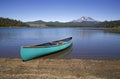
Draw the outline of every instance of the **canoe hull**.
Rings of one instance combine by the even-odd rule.
[[[25,48],[21,47],[21,56],[22,60],[27,61],[27,60],[31,60],[31,59],[35,58],[49,54],[51,54],[64,49],[68,47],[72,44],[72,41],[70,41],[67,43],[62,45],[50,47],[42,48]]]

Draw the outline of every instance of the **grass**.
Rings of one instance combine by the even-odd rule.
[[[96,60],[78,59],[35,59],[30,61],[24,62],[20,60],[22,59],[16,59],[4,58],[0,58],[0,79],[120,79],[120,60]]]

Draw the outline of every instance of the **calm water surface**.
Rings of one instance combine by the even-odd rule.
[[[20,47],[25,45],[29,45],[38,44],[50,41],[61,39],[71,36],[73,36],[73,45],[69,48],[58,53],[56,54],[58,55],[53,54],[53,58],[59,57],[70,58],[94,58],[101,59],[116,58],[120,59],[120,34],[108,33],[104,32],[103,30],[92,28],[0,28],[0,57],[20,57]]]

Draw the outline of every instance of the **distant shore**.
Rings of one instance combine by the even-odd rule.
[[[91,60],[85,59],[35,59],[30,61],[24,62],[21,59],[17,58],[0,58],[0,79],[120,79],[120,60],[95,60],[89,59]]]
[[[115,33],[120,33],[120,27],[116,28],[105,29],[106,32]]]
[[[49,27],[45,26],[47,27],[0,27],[1,28],[74,28],[72,27],[76,28],[80,27],[81,28],[86,28],[90,29],[91,28],[95,30],[99,30],[97,29],[102,30],[106,31],[104,32],[115,33],[120,33],[120,27],[116,27],[118,28],[114,27],[116,28],[110,28],[98,27],[88,27],[84,26],[86,27],[82,26],[75,26],[77,27],[72,26],[68,27],[67,25],[67,27],[65,26],[59,27],[61,26],[55,27],[54,26],[52,27],[53,26]]]

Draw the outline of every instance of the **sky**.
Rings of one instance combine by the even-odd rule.
[[[116,20],[120,20],[120,0],[0,0],[0,17],[2,17],[14,19],[20,20],[24,22],[31,21],[41,20],[46,21],[57,21],[66,22],[74,20],[79,18],[83,16],[86,16],[91,17],[97,20],[102,21],[109,20],[107,21]]]

